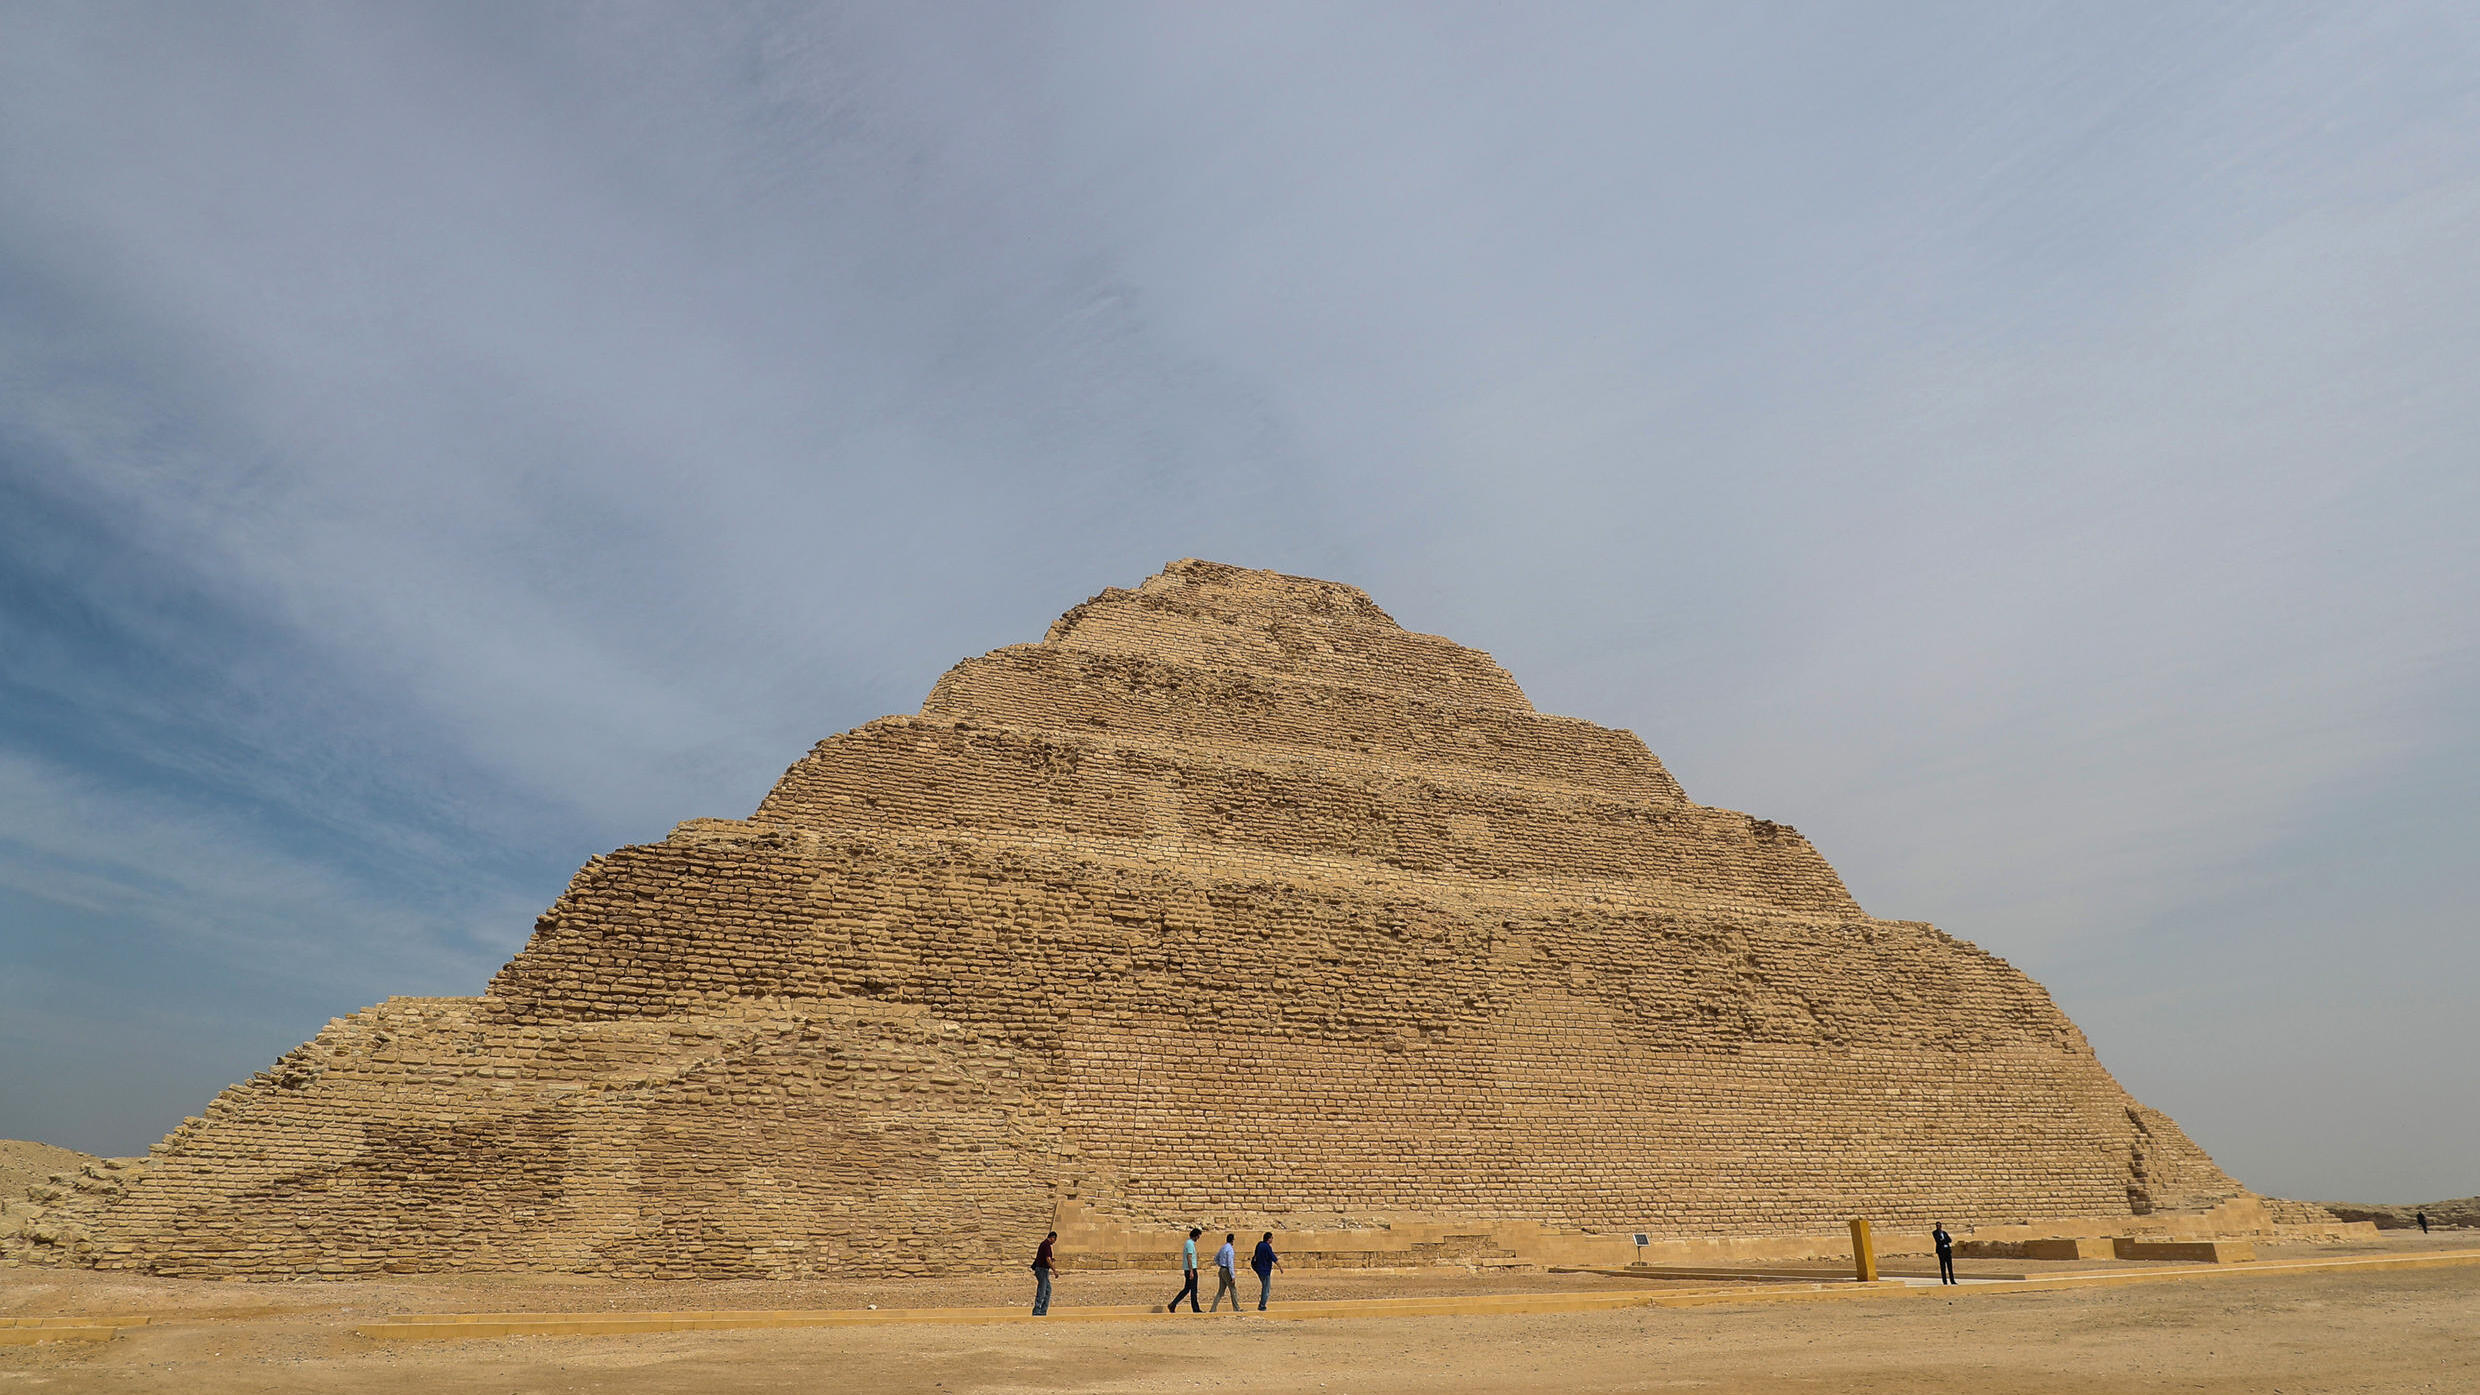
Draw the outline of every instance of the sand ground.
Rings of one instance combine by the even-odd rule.
[[[1977,1392],[2452,1392],[2480,1392],[2480,1268],[2207,1279],[2085,1291],[2004,1293],[1994,1284],[1964,1294],[1538,1316],[1434,1317],[1266,1323],[1224,1315],[1062,1326],[942,1326],[381,1342],[353,1335],[354,1322],[404,1312],[960,1305],[1014,1301],[1023,1287],[1011,1274],[964,1282],[632,1284],[531,1279],[252,1284],[160,1280],[0,1266],[0,1315],[150,1312],[159,1320],[106,1343],[0,1347],[0,1391],[180,1391],[192,1395],[309,1391],[659,1391],[1122,1392],[1238,1390],[1423,1395],[1432,1391]],[[1279,1299],[1621,1287],[1606,1276],[1425,1271],[1293,1275]],[[1172,1285],[1156,1274],[1063,1274],[1062,1303],[1160,1302]],[[2480,1236],[2468,1231],[2351,1246],[2357,1254],[2472,1247]],[[1993,1261],[1964,1267],[1994,1273],[2039,1267]]]

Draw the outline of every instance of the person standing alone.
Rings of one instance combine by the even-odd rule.
[[[1952,1238],[1939,1221],[1935,1226],[1932,1235],[1939,1264],[1941,1284],[1958,1284],[1954,1273],[1953,1262]]]
[[[1215,1258],[1218,1270],[1218,1291],[1216,1300],[1209,1310],[1218,1311],[1225,1295],[1229,1295],[1235,1315],[1241,1310],[1241,1300],[1236,1281],[1236,1258],[1234,1245],[1236,1234],[1228,1233]]]
[[[1036,1292],[1032,1313],[1036,1316],[1046,1316],[1053,1291],[1054,1251],[1057,1234],[1055,1230],[1048,1233],[1040,1245],[1031,1266],[1036,1276]]]
[[[1272,1245],[1272,1231],[1265,1232],[1255,1248],[1252,1259],[1252,1268],[1260,1280],[1261,1290],[1257,1309],[1262,1312],[1267,1309],[1272,1272],[1281,1262]]]
[[[1183,1247],[1184,1287],[1163,1311],[1176,1313],[1179,1302],[1184,1298],[1189,1302],[1193,1313],[1202,1311],[1198,1305],[1198,1265],[1196,1242],[1201,1233],[1201,1228],[1191,1227]]]

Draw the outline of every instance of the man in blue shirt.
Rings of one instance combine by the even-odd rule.
[[[1229,1295],[1234,1313],[1240,1312],[1240,1296],[1236,1281],[1235,1234],[1227,1233],[1225,1240],[1215,1256],[1218,1272],[1218,1291],[1216,1300],[1209,1310],[1218,1311],[1225,1295]]]
[[[1201,1228],[1191,1227],[1183,1248],[1184,1287],[1166,1307],[1164,1312],[1176,1312],[1179,1302],[1184,1298],[1189,1302],[1193,1313],[1201,1312],[1198,1303],[1198,1285],[1199,1279],[1196,1241],[1201,1233]]]
[[[1258,1310],[1265,1311],[1267,1307],[1272,1272],[1281,1262],[1272,1245],[1272,1232],[1265,1233],[1255,1248],[1252,1259],[1252,1268],[1260,1280],[1261,1288]]]

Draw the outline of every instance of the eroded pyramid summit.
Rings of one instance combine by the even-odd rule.
[[[2005,963],[1924,924],[1870,918],[1796,830],[1692,801],[1634,734],[1536,712],[1514,680],[1484,653],[1403,628],[1351,586],[1188,560],[1068,611],[1041,643],[1000,649],[947,672],[916,716],[885,718],[818,743],[744,821],[702,820],[588,863],[480,998],[392,1000],[337,1022],[177,1130],[57,1248],[84,1262],[200,1275],[519,1269],[700,1276],[929,1272],[1013,1256],[1071,1207],[1087,1225],[1342,1228],[1415,1220],[1673,1236],[1798,1233],[1843,1220],[2129,1218],[2247,1197],[2165,1118],[2128,1098],[2041,988]]]

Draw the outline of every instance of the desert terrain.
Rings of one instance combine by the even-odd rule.
[[[1001,1306],[1024,1298],[1016,1274],[957,1281],[627,1283],[539,1278],[273,1283],[167,1280],[15,1265],[0,1267],[0,1316],[148,1312],[156,1319],[106,1342],[0,1347],[0,1390],[229,1392],[471,1390],[519,1392],[848,1390],[901,1392],[1172,1391],[1428,1392],[1441,1390],[1967,1392],[2462,1392],[2480,1389],[2480,1266],[2349,1273],[2229,1275],[2072,1292],[2007,1290],[2003,1283],[1824,1301],[1516,1316],[1361,1318],[1282,1322],[1218,1314],[1094,1322],[380,1341],[354,1334],[355,1325],[400,1312]],[[1277,1301],[1424,1294],[1611,1290],[1636,1282],[1597,1275],[1433,1270],[1283,1275]],[[1060,1281],[1061,1305],[1158,1304],[1173,1285],[1164,1274],[1068,1272]],[[2473,1233],[2395,1234],[2362,1245],[2268,1248],[2266,1259],[2426,1253],[2475,1248]],[[1965,1277],[2060,1268],[2007,1261],[1964,1262]]]
[[[2480,1230],[2480,1195],[2422,1203],[2392,1204],[2340,1202],[2318,1203],[2344,1221],[2367,1221],[2387,1230],[2417,1228],[2417,1216],[2424,1212],[2432,1227],[2457,1227]]]

